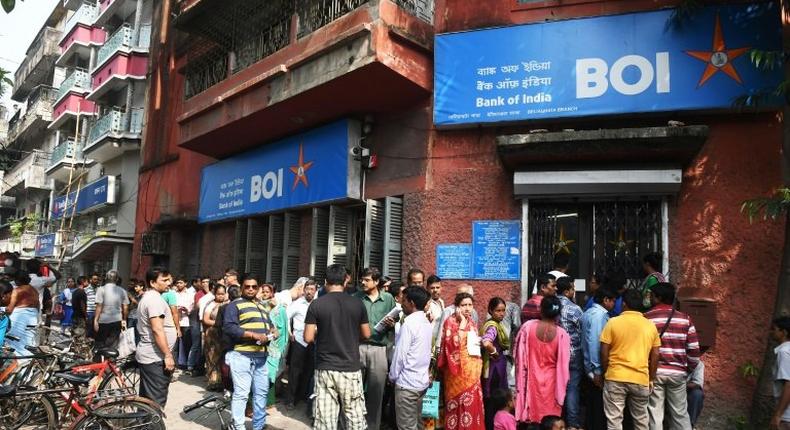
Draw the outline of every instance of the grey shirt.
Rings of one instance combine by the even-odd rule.
[[[125,290],[121,287],[110,283],[99,288],[96,293],[96,304],[102,304],[102,311],[98,318],[99,324],[104,324],[118,322],[122,321],[122,306],[129,304],[128,296]]]
[[[164,327],[165,336],[167,340],[168,348],[172,350],[177,338],[177,334],[170,308],[158,292],[154,290],[148,290],[144,294],[138,304],[138,309],[139,319],[137,324],[137,328],[139,333],[139,342],[136,349],[136,359],[139,364],[150,364],[164,360],[165,355],[156,344],[151,324],[151,318],[162,318]]]

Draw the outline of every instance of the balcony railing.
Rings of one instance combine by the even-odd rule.
[[[87,26],[91,26],[98,15],[99,11],[99,7],[95,4],[90,3],[86,1],[80,7],[67,21],[64,28],[63,35],[65,37],[72,31],[77,24],[83,24]]]
[[[27,107],[25,114],[12,123],[14,124],[9,123],[9,142],[13,142],[19,135],[23,133],[37,120],[50,121],[55,93],[54,87],[42,85],[35,88],[32,93],[28,96]]]
[[[45,188],[46,180],[45,169],[48,164],[49,160],[47,153],[39,150],[34,150],[18,162],[4,175],[3,186],[3,194],[5,194],[11,189],[21,184],[25,187]]]
[[[14,82],[13,97],[18,100],[22,100],[35,86],[45,83],[48,74],[44,73],[33,73],[48,68],[60,54],[60,49],[58,43],[62,33],[54,28],[45,26],[28,49],[25,59],[14,74]],[[28,78],[32,79],[28,83]]]
[[[296,11],[299,21],[298,37],[302,37],[319,29],[369,2],[369,0],[297,0]]]
[[[129,120],[129,113],[123,111],[119,109],[113,109],[107,114],[97,120],[92,126],[88,134],[88,145],[93,144],[105,136],[113,134],[123,134],[127,133],[134,134],[138,134],[142,132],[143,116],[144,112],[144,108],[135,108],[131,110],[131,117]]]
[[[66,159],[74,161],[81,159],[82,144],[77,142],[73,139],[68,139],[55,147],[50,158],[49,167],[51,167]]]
[[[128,24],[124,24],[113,33],[99,50],[97,54],[96,63],[96,69],[104,64],[107,59],[111,57],[114,53],[123,48],[129,49],[134,48],[148,48],[150,45],[151,29],[151,25],[144,25],[140,27],[137,43],[134,40],[134,29]]]
[[[59,88],[54,100],[58,101],[70,91],[73,90],[78,90],[91,91],[91,76],[85,69],[74,69],[72,73],[64,80]]]
[[[303,38],[367,4],[381,0],[272,0],[260,3],[249,0],[245,10],[224,10],[218,5],[210,16],[197,21],[191,24],[201,29],[195,33],[214,41],[214,47],[200,46],[199,51],[188,54],[187,64],[184,69],[185,81],[185,98],[189,99],[228,78],[232,73],[236,73],[288,46],[290,42],[292,17],[296,16],[298,24],[297,38]],[[432,21],[434,0],[393,0],[401,9],[428,22]],[[183,11],[197,2],[193,0],[180,0],[179,11]]]

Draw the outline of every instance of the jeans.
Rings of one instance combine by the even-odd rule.
[[[187,364],[188,370],[197,370],[202,372],[204,363],[202,348],[202,337],[201,326],[196,317],[190,321],[191,347],[188,354]]]
[[[95,312],[89,312],[88,311],[86,320],[87,322],[86,326],[87,332],[87,337],[91,338],[95,338],[95,333],[93,324],[95,315]]]
[[[234,430],[245,430],[245,411],[251,388],[253,393],[252,403],[253,407],[253,413],[252,426],[253,430],[262,429],[266,422],[266,408],[269,385],[269,379],[266,364],[267,356],[254,357],[246,355],[236,351],[227,351],[225,359],[229,367],[234,387],[231,404],[231,411]]]
[[[188,362],[188,356],[192,345],[191,328],[188,326],[181,326],[182,336],[178,338],[177,342],[174,348],[176,353],[174,354],[177,358],[177,363],[176,363],[179,368],[187,368]]]
[[[584,371],[583,361],[580,355],[571,362],[570,367],[569,380],[567,385],[565,402],[566,418],[566,425],[569,427],[581,428],[583,423],[580,414],[580,386]]]
[[[703,408],[704,400],[704,393],[703,389],[698,387],[687,391],[688,407],[688,411],[692,427],[696,425],[699,416]]]

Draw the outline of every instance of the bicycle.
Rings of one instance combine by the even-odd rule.
[[[215,394],[211,394],[197,402],[183,407],[183,413],[188,414],[193,411],[207,406],[208,411],[203,413],[192,420],[194,422],[201,422],[213,414],[215,414],[220,425],[219,430],[232,430],[232,419],[227,419],[225,415],[230,415],[229,411],[232,395],[230,391],[226,390],[222,395]]]
[[[138,397],[129,389],[109,390],[86,396],[80,394],[81,389],[90,384],[93,376],[76,374],[69,372],[56,372],[53,377],[64,380],[68,385],[60,388],[34,389],[9,385],[0,385],[0,429],[9,429],[29,428],[53,430],[60,428],[65,418],[76,415],[67,429],[72,430],[112,430],[133,428],[143,430],[165,430],[164,413],[158,405],[148,399]],[[54,394],[66,400],[66,406],[60,415],[56,405],[52,397]]]

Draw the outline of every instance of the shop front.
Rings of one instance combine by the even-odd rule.
[[[400,244],[402,232],[402,198],[363,199],[362,167],[359,155],[361,124],[352,120],[340,120],[318,128],[271,143],[204,167],[201,176],[200,204],[198,214],[202,237],[201,266],[206,273],[217,274],[230,267],[259,277],[280,289],[292,285],[300,276],[313,275],[321,282],[328,264],[344,263],[354,274],[363,267],[372,266],[381,267],[384,273],[397,278],[401,275]]]
[[[783,78],[779,69],[756,68],[748,54],[752,50],[782,50],[781,28],[777,7],[769,2],[756,7],[741,5],[706,6],[678,28],[672,24],[672,9],[465,31],[436,35],[434,124],[437,128],[435,148],[493,152],[496,159],[466,164],[486,175],[469,176],[468,188],[510,199],[510,204],[481,197],[489,211],[479,210],[433,235],[439,243],[460,241],[455,231],[469,229],[467,218],[519,220],[521,225],[521,302],[527,301],[537,276],[550,270],[556,254],[568,254],[580,302],[593,274],[622,273],[632,286],[643,281],[642,257],[651,251],[663,254],[663,270],[680,289],[680,296],[702,298],[719,307],[698,316],[697,327],[705,327],[702,341],[716,393],[711,402],[723,406],[746,402],[749,394],[735,391],[726,366],[733,357],[749,357],[758,363],[765,337],[753,338],[752,333],[765,331],[765,320],[743,320],[743,306],[760,315],[769,315],[772,305],[759,300],[733,300],[743,279],[758,280],[775,288],[780,254],[751,239],[769,227],[751,225],[738,209],[743,200],[771,193],[780,183],[779,154],[782,124],[775,114],[782,102],[771,95]],[[479,311],[491,296],[504,294],[501,283],[475,283]],[[758,273],[748,262],[758,258],[775,271]],[[452,173],[449,162],[434,163],[434,172]],[[431,255],[419,250],[412,255]]]

